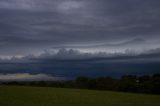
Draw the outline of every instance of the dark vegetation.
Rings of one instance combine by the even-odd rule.
[[[21,82],[20,81],[14,82],[1,82],[1,85],[20,85],[35,86],[48,87],[52,87],[69,88],[78,88],[85,89],[102,90],[120,91],[127,92],[144,93],[156,94],[160,94],[160,74],[155,74],[151,76],[144,75],[146,76],[137,76],[131,75],[123,76],[119,79],[108,77],[91,78],[87,77],[78,77],[77,79],[70,81],[27,81],[29,82],[25,81]]]

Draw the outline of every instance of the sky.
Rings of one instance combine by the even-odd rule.
[[[23,76],[25,75],[29,77],[33,75],[37,76],[42,75],[50,77],[50,75],[57,77],[62,76],[62,78],[66,77],[89,76],[120,76],[124,74],[145,74],[160,73],[160,12],[160,0],[0,0],[0,79],[13,75],[13,77],[22,75]]]

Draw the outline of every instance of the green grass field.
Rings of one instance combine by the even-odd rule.
[[[160,106],[160,96],[152,95],[139,94],[121,93],[117,92],[101,91],[87,90],[69,89],[57,88],[29,87],[25,87],[7,86],[0,86],[0,106]]]

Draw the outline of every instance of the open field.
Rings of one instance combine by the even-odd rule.
[[[140,94],[122,93],[116,92],[102,91],[86,90],[58,88],[29,87],[8,86],[0,86],[0,106],[160,106],[160,96],[158,95],[150,95]]]

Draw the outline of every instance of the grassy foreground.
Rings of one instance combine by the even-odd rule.
[[[57,88],[29,87],[4,86],[0,86],[0,106],[160,106],[160,96],[150,95],[137,94],[123,93],[116,92],[102,91],[87,90],[69,89]]]

